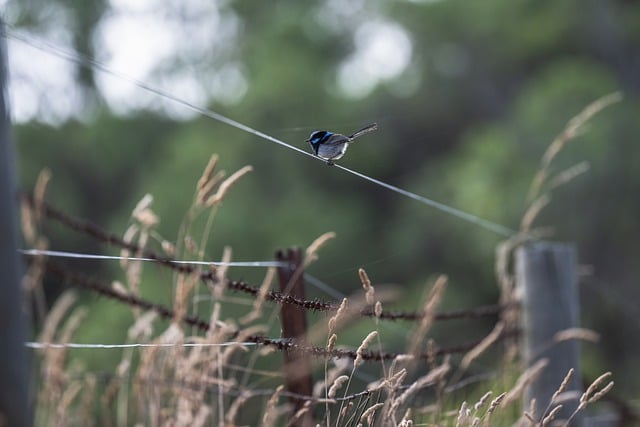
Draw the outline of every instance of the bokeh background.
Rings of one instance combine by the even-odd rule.
[[[592,119],[583,134],[571,142],[552,166],[555,172],[587,160],[590,170],[557,191],[534,225],[553,228],[551,239],[576,243],[583,272],[580,284],[583,325],[603,334],[600,344],[583,346],[585,371],[592,376],[612,369],[618,395],[637,400],[639,340],[640,210],[640,2],[618,0],[515,1],[505,0],[379,1],[349,0],[252,2],[205,0],[182,1],[12,0],[0,2],[10,33],[23,35],[34,43],[8,38],[14,127],[22,189],[31,189],[40,170],[48,167],[53,175],[47,198],[68,212],[89,219],[120,235],[126,229],[132,208],[147,192],[154,196],[153,208],[160,218],[158,235],[174,241],[194,194],[195,184],[212,153],[219,154],[221,167],[230,173],[248,164],[255,169],[232,189],[215,219],[207,254],[217,260],[225,246],[232,246],[235,260],[270,260],[276,248],[307,245],[324,232],[335,231],[338,237],[324,248],[309,273],[345,294],[360,289],[357,268],[365,267],[375,284],[390,284],[399,295],[393,307],[415,310],[429,280],[443,272],[451,278],[443,308],[459,308],[496,303],[499,293],[494,273],[495,250],[502,237],[287,149],[205,117],[127,81],[60,57],[91,58],[115,71],[157,87],[182,100],[211,109],[305,150],[308,133],[321,128],[347,134],[374,120],[381,128],[352,145],[341,165],[517,230],[527,203],[527,192],[545,149],[573,116],[595,99],[618,90],[624,98]],[[77,338],[89,342],[123,342],[131,316],[113,303],[87,296],[90,313]],[[116,254],[114,249],[50,226],[51,249]],[[82,267],[94,274],[118,279],[118,265],[86,261]],[[90,368],[104,367],[118,360],[106,352],[82,356]],[[171,293],[155,276],[145,288],[148,295]],[[259,283],[262,272],[234,270],[229,274]],[[53,285],[46,290],[50,302],[61,290]],[[454,326],[442,336],[466,336]],[[332,299],[319,290],[310,289],[311,295]]]

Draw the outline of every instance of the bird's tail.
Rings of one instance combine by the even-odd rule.
[[[373,131],[377,130],[378,127],[376,123],[373,123],[357,131],[350,136],[349,137],[350,141],[360,136]]]

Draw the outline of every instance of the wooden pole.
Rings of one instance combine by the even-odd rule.
[[[7,62],[5,29],[4,23],[0,18],[0,178],[0,315],[0,344],[3,348],[0,352],[0,425],[15,426],[28,426],[32,424],[32,418],[28,390],[29,363],[25,346],[26,326],[25,303],[21,297],[20,282],[23,275],[21,260],[17,251],[19,242],[17,206],[17,187],[15,181],[15,167],[16,163],[10,138],[10,128],[9,109],[7,97]]]
[[[293,351],[284,351],[284,370],[286,387],[289,392],[305,396],[312,396],[312,376],[309,355],[303,354]],[[286,254],[281,251],[276,252],[276,260],[284,262],[288,265],[278,268],[280,292],[301,299],[305,298],[303,275],[302,251],[298,248],[288,250]],[[287,339],[292,339],[301,345],[307,346],[307,323],[305,310],[292,304],[282,304],[281,311],[282,338]],[[296,427],[307,427],[314,426],[312,412],[310,408],[303,416],[295,420],[288,425]],[[305,401],[291,397],[289,402],[293,405],[292,418],[304,405]]]
[[[533,242],[520,247],[516,253],[516,274],[523,300],[523,357],[528,368],[541,359],[548,359],[548,364],[542,372],[525,390],[523,406],[528,412],[531,399],[536,399],[537,414],[531,414],[540,421],[544,411],[552,397],[571,368],[576,370],[566,390],[570,391],[581,392],[581,375],[579,359],[580,347],[577,339],[554,343],[554,335],[560,331],[579,326],[579,303],[576,268],[576,252],[574,247],[568,244],[541,242]],[[577,399],[562,402],[563,408],[555,419],[567,419],[578,405]],[[582,426],[582,417],[573,420],[572,426]]]

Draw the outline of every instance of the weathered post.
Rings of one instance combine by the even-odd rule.
[[[0,320],[0,344],[3,348],[0,352],[0,425],[15,426],[28,426],[33,424],[28,391],[28,359],[25,346],[26,318],[24,310],[25,304],[21,297],[20,283],[23,271],[18,252],[17,189],[15,178],[15,160],[10,137],[10,127],[9,108],[7,96],[7,54],[4,22],[0,18],[0,229]]]
[[[284,294],[300,299],[305,299],[303,272],[302,251],[298,248],[287,250],[286,256],[281,250],[276,253],[276,259],[287,264],[278,268],[280,291]],[[284,351],[284,366],[285,382],[287,390],[292,393],[307,396],[312,396],[312,376],[309,355],[293,351]],[[286,340],[292,339],[298,344],[306,346],[307,340],[307,323],[305,310],[295,305],[284,303],[281,307],[281,317],[282,337]],[[310,409],[303,416],[289,424],[295,427],[307,427],[315,425]],[[291,397],[290,401],[293,406],[292,417],[302,408],[305,401]]]
[[[530,242],[519,248],[516,253],[516,269],[518,284],[522,295],[523,317],[523,355],[527,368],[541,359],[548,359],[548,364],[542,372],[525,390],[524,401],[525,410],[529,410],[530,400],[536,398],[537,414],[532,414],[537,421],[544,415],[542,413],[569,370],[573,368],[575,372],[566,390],[581,392],[580,378],[581,374],[579,361],[580,347],[577,339],[554,343],[554,335],[560,331],[579,326],[579,301],[577,285],[576,260],[576,252],[574,246],[567,244],[543,242]],[[562,401],[563,408],[555,419],[567,419],[578,405],[578,400]],[[572,419],[572,426],[582,426],[582,417]]]

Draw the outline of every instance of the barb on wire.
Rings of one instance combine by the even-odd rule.
[[[131,295],[120,292],[97,280],[67,269],[51,262],[45,262],[46,270],[65,280],[69,281],[72,285],[80,287],[119,301],[125,304],[153,311],[165,318],[183,322],[204,332],[208,331],[212,327],[208,322],[194,315],[187,315],[179,319],[171,308]],[[355,350],[335,349],[329,350],[324,347],[300,345],[293,339],[270,338],[263,335],[250,335],[244,337],[243,341],[271,347],[281,351],[299,352],[316,357],[347,358],[353,359],[360,358],[366,361],[375,361],[392,360],[405,353],[364,351],[359,353]],[[418,358],[423,359],[450,354],[464,353],[475,347],[481,340],[450,347],[438,347],[431,351],[418,354]],[[501,333],[499,340],[518,335],[519,330],[507,330]],[[240,331],[236,330],[229,333],[229,339],[233,339],[239,336]]]
[[[260,138],[307,156],[323,161],[325,161],[307,151],[301,149],[237,121],[209,109],[202,107],[180,98],[168,92],[143,81],[113,70],[93,58],[63,49],[48,42],[21,34],[9,25],[4,37],[11,38],[47,53],[78,64],[83,67],[88,67],[130,83],[142,89],[180,105],[197,113],[237,129],[254,135]],[[518,233],[516,231],[504,226],[464,211],[416,194],[368,176],[364,174],[340,165],[336,165],[339,169],[365,180],[431,207],[492,232],[505,237],[510,237]]]

